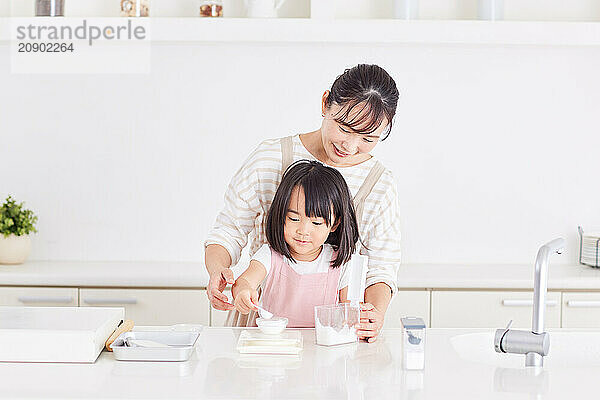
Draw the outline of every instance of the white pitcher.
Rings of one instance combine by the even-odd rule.
[[[277,12],[286,0],[244,0],[247,8],[247,18],[274,18],[278,17]]]

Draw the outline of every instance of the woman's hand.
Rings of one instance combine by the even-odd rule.
[[[384,314],[378,310],[370,303],[361,303],[360,308],[361,308],[360,315],[360,322],[357,326],[357,335],[359,339],[363,339],[370,343],[374,342],[377,338],[384,323]]]
[[[207,289],[207,293],[210,303],[215,309],[225,311],[232,310],[234,307],[229,301],[226,295],[222,293],[228,284],[234,284],[234,275],[232,269],[226,268],[221,271],[210,275],[209,283]]]
[[[258,311],[255,305],[258,301],[258,294],[257,290],[252,288],[244,278],[238,278],[233,287],[232,291],[234,298],[234,305],[236,309],[242,314],[247,314],[251,311]]]

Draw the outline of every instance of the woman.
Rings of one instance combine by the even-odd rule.
[[[379,141],[383,141],[390,133],[399,95],[395,82],[383,69],[375,65],[359,65],[345,71],[322,96],[322,124],[319,130],[294,136],[263,141],[244,163],[232,179],[226,192],[224,208],[217,217],[216,222],[205,243],[205,262],[210,278],[207,293],[213,307],[220,310],[233,310],[233,306],[222,292],[228,284],[234,284],[233,274],[229,267],[238,262],[242,250],[250,238],[250,257],[266,242],[265,227],[266,215],[284,171],[295,161],[302,159],[317,160],[338,170],[346,181],[353,197],[362,243],[360,253],[369,257],[365,298],[365,304],[361,306],[361,323],[357,333],[360,338],[373,342],[377,337],[383,325],[386,310],[396,289],[396,279],[400,258],[400,229],[397,191],[391,172],[370,154]]]

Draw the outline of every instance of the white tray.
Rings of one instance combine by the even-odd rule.
[[[125,361],[185,361],[189,359],[200,333],[198,332],[172,331],[131,331],[123,333],[117,337],[111,346],[116,360]],[[124,344],[126,338],[149,340],[168,345],[169,347],[152,348],[148,347],[129,347]]]
[[[297,355],[303,350],[303,339],[300,331],[294,330],[286,330],[280,334],[276,335],[267,335],[258,330],[243,330],[238,340],[237,350],[242,354],[278,354]]]

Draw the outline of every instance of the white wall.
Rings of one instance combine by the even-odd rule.
[[[402,93],[392,137],[377,147],[376,154],[393,170],[398,183],[402,213],[404,262],[532,263],[538,245],[559,235],[568,238],[568,252],[560,262],[576,262],[576,226],[600,227],[598,171],[600,142],[597,114],[600,97],[600,49],[589,47],[399,46],[172,44],[154,46],[151,75],[10,75],[8,57],[0,56],[0,197],[12,194],[39,214],[39,234],[35,236],[32,259],[123,260],[201,260],[203,239],[214,219],[228,181],[250,151],[262,139],[309,131],[319,127],[321,94],[344,68],[360,62],[380,63],[393,75]],[[0,45],[0,54],[6,54],[7,45]]]

